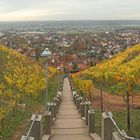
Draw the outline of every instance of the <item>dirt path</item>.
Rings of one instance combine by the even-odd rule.
[[[118,110],[122,111],[126,109],[126,105],[122,96],[118,96],[114,95],[104,92],[103,91],[103,96],[104,110],[109,110],[111,111]],[[94,90],[92,99],[93,103],[93,107],[96,108],[100,108],[100,90],[99,90],[95,88]],[[133,101],[133,105],[132,102],[132,97],[130,97],[130,105],[134,107],[140,107],[140,96],[134,96]]]

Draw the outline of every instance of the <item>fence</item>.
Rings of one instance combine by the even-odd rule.
[[[27,134],[21,137],[21,140],[40,140],[45,139],[45,140],[49,139],[49,138],[51,134],[51,127],[55,120],[56,116],[57,113],[61,102],[61,97],[62,91],[58,91],[57,96],[53,98],[53,102],[49,103],[48,105],[48,109],[45,113],[45,115],[44,115],[37,113],[32,115],[31,120],[31,124],[27,133]]]
[[[130,137],[126,134],[124,130],[120,130],[120,129],[113,118],[113,116],[111,112],[107,112],[107,111],[102,113],[102,127],[101,129],[102,133],[100,138],[100,136],[96,134],[95,127],[95,111],[92,109],[90,101],[86,100],[82,97],[78,95],[76,91],[74,91],[72,92],[73,96],[73,99],[74,103],[79,111],[83,120],[85,120],[86,125],[88,125],[88,129],[89,133],[93,140],[140,140],[140,139],[136,138]],[[115,126],[117,130],[117,132],[113,132],[113,126]]]

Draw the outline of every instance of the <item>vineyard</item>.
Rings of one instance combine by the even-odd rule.
[[[127,116],[127,129],[130,130],[131,121],[130,120],[130,97],[132,98],[132,102],[133,102],[133,98],[135,95],[139,96],[140,82],[140,44],[130,48],[123,52],[116,55],[112,58],[87,69],[81,72],[75,74],[71,76],[74,84],[76,82],[74,81],[79,81],[75,87],[78,91],[82,92],[84,91],[88,91],[91,84],[89,84],[89,80],[93,83],[94,87],[98,88],[100,91],[100,107],[102,111],[107,109],[108,108],[104,108],[103,96],[103,91],[107,91],[109,93],[113,95],[122,96],[123,99],[126,104]],[[91,96],[91,92],[83,92],[86,93],[86,97],[87,97]],[[92,93],[94,97],[94,90]],[[140,106],[136,106],[137,109]],[[86,84],[83,84],[83,80],[84,82]],[[88,87],[85,85],[89,85]],[[81,87],[83,88],[78,88]]]
[[[20,138],[20,137],[28,126],[27,120],[29,119],[32,113],[38,112],[44,112],[45,98],[46,81],[45,74],[45,67],[40,60],[38,63],[11,49],[7,48],[3,46],[0,46],[0,104],[0,139],[5,140],[15,140]],[[140,135],[138,131],[140,128],[140,122],[138,118],[140,114],[140,102],[136,107],[133,99],[135,96],[139,96],[140,92],[140,45],[135,46],[130,48],[123,52],[116,55],[112,58],[96,65],[85,70],[71,75],[72,83],[75,88],[80,95],[92,101],[94,97],[97,90],[99,91],[97,94],[100,96],[97,101],[100,101],[100,110],[95,108],[97,111],[97,125],[100,132],[100,121],[99,116],[101,116],[101,112],[109,109],[105,106],[104,97],[108,97],[104,95],[105,90],[112,96],[113,100],[122,98],[125,104],[125,111],[115,110],[116,117],[119,121],[126,120],[119,124],[123,127],[127,124],[125,129],[131,136],[135,136],[139,137]],[[49,100],[51,100],[56,92],[60,86],[60,82],[62,75],[54,67],[49,67],[49,82],[47,83],[49,87],[48,91],[49,93]],[[19,133],[22,131],[21,135],[16,133],[17,129]],[[132,100],[131,107],[130,104],[130,96]]]
[[[73,81],[73,83],[75,87],[80,94],[85,97],[87,97],[87,95],[92,93],[93,89],[93,85],[91,80],[85,80],[77,78],[73,76],[72,75]]]
[[[111,59],[99,64],[84,71],[77,73],[73,76],[72,77],[78,77],[82,79],[88,79],[92,80],[94,84],[100,85],[101,87],[104,86],[108,87],[113,94],[120,94],[125,95],[127,90],[128,93],[129,91],[129,95],[132,95],[133,92],[132,92],[134,85],[137,86],[135,85],[139,86],[140,84],[140,45],[136,45],[136,46],[126,50],[126,51],[121,53],[117,55]],[[74,79],[76,78],[72,78]],[[80,82],[79,83],[80,85]]]
[[[24,105],[27,101],[27,99],[35,100],[36,103],[40,103],[42,99],[44,96],[44,92],[46,87],[45,70],[44,66],[42,66],[38,64],[32,60],[22,55],[11,49],[7,48],[3,46],[0,46],[0,104],[1,102],[0,111],[0,136],[2,135],[6,124],[7,117],[7,115],[8,117],[10,112],[11,116],[16,117],[19,112],[17,111],[19,106]],[[51,67],[49,67],[49,74],[50,82],[58,73],[58,72],[55,68]]]

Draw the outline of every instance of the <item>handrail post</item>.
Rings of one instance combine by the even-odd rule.
[[[79,109],[80,99],[80,97],[79,97],[77,98],[76,99],[76,105],[77,109]]]
[[[34,123],[30,133],[30,136],[34,137],[34,140],[41,140],[42,138],[42,122],[41,124],[42,115],[37,115],[33,114],[31,120],[32,121],[34,121]]]
[[[58,109],[60,107],[61,99],[61,97],[57,96],[58,102]]]
[[[74,97],[74,102],[76,106],[77,98],[79,98],[79,95],[76,94]]]
[[[75,98],[75,96],[78,94],[76,93],[78,92],[74,91],[72,93],[74,103],[76,103]]]
[[[44,132],[46,135],[51,134],[51,112],[45,112],[45,121],[44,128]]]
[[[50,103],[50,107],[51,115],[51,124],[53,124],[53,120],[55,112],[54,114],[54,104],[52,103]]]
[[[88,100],[86,103],[85,101],[85,115],[86,125],[88,125],[88,110],[90,109],[89,106],[91,104]]]
[[[55,97],[54,100],[54,101],[56,104],[57,108],[57,112],[58,112],[59,106],[59,99]]]
[[[94,133],[95,131],[95,114],[94,110],[89,110],[88,113],[88,123],[89,133]]]
[[[80,105],[80,111],[81,117],[85,117],[85,103],[81,102]]]
[[[57,110],[57,106],[55,102],[54,104],[54,118],[56,118]]]
[[[102,140],[112,140],[113,124],[110,118],[106,112],[103,112],[102,115]]]

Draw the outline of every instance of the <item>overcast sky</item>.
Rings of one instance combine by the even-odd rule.
[[[8,21],[15,20],[13,21],[28,20],[103,20],[124,19],[140,19],[140,0],[0,0],[0,21]]]

